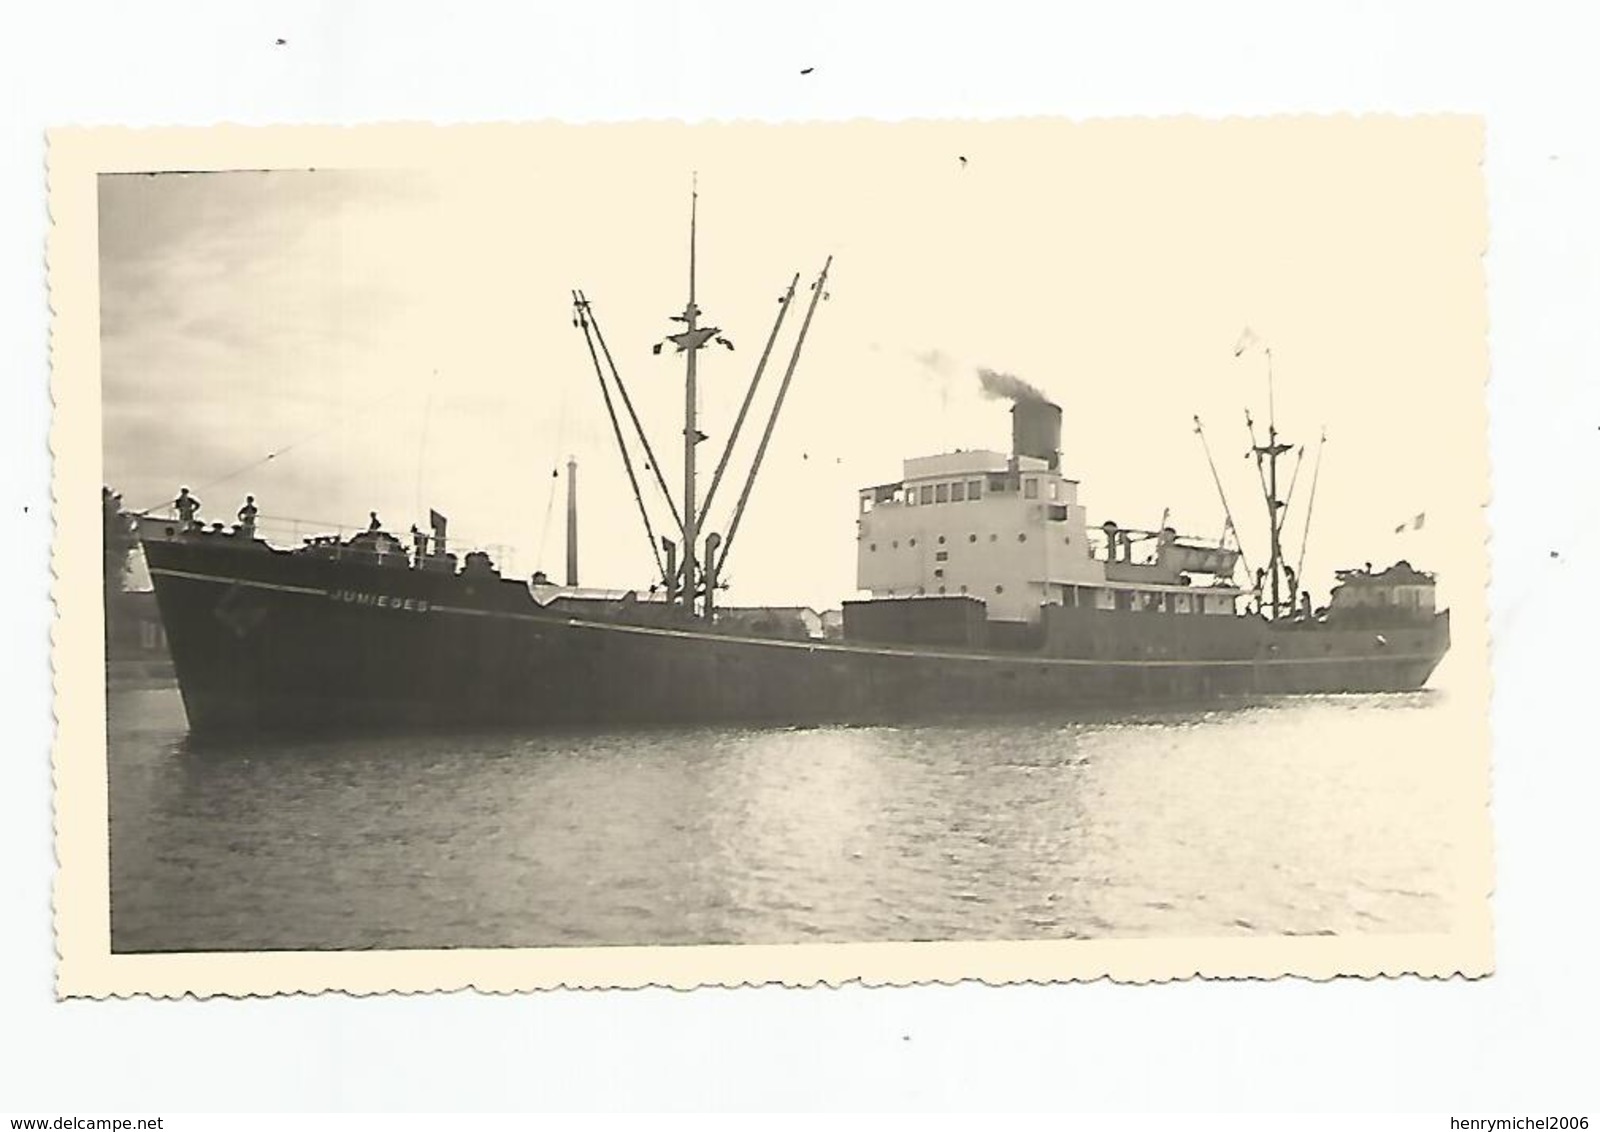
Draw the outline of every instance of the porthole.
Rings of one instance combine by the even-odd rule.
[[[1017,537],[1019,543],[1025,543],[1027,539],[1026,533],[1019,533]]]
[[[969,543],[976,543],[977,538],[976,534],[969,534]]]
[[[917,541],[914,537],[908,540],[908,546],[913,548],[917,545]]]
[[[876,552],[877,548],[877,544],[874,542],[869,544],[869,552]]]
[[[941,535],[937,537],[937,542],[939,545],[943,545],[947,542],[945,536]]]
[[[899,540],[893,540],[891,545],[893,549],[898,549],[899,545]]]
[[[998,595],[1004,593],[1004,588],[1002,584],[997,584],[995,587],[995,593]]]
[[[992,543],[997,541],[997,534],[991,533],[988,540]]]

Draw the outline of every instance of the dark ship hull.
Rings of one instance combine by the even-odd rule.
[[[1050,607],[1036,632],[982,647],[948,636],[949,618],[904,619],[872,640],[774,639],[733,635],[649,602],[563,601],[540,606],[524,583],[481,574],[412,568],[403,554],[380,562],[275,550],[260,541],[198,532],[143,543],[192,733],[200,737],[396,729],[746,722],[769,724],[880,723],[944,713],[1047,711],[1077,706],[1194,701],[1261,694],[1400,691],[1421,688],[1449,646],[1448,613],[1395,625],[1270,624],[1259,618]],[[929,599],[917,608],[935,612],[943,599]]]

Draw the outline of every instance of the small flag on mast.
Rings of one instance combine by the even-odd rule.
[[[1397,526],[1395,529],[1396,534],[1404,533],[1408,530],[1420,530],[1424,528],[1426,517],[1425,513],[1418,513],[1414,518]]]
[[[1250,327],[1246,326],[1238,339],[1233,352],[1234,356],[1238,357],[1260,341],[1259,337]]]

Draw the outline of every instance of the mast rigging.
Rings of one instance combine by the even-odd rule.
[[[681,314],[669,316],[683,328],[655,344],[651,352],[659,355],[668,342],[685,355],[684,474],[682,497],[675,502],[588,299],[581,291],[573,291],[574,323],[584,334],[611,424],[653,555],[665,585],[668,605],[676,605],[681,595],[683,612],[712,619],[717,575],[734,538],[792,380],[818,302],[828,297],[825,291],[831,256],[813,285],[813,295],[725,538],[715,531],[701,539],[704,526],[792,302],[800,277],[798,273],[792,278],[749,385],[705,498],[697,499],[696,447],[708,437],[698,428],[698,352],[710,342],[733,350],[733,346],[718,327],[703,325],[697,297],[698,185],[691,192],[688,297]],[[654,475],[671,511],[681,543],[666,537],[656,538],[606,377],[608,368]]]
[[[1227,498],[1199,417],[1194,414],[1195,433],[1200,437],[1202,445],[1215,485],[1224,508],[1225,518],[1224,541],[1228,532],[1232,532],[1239,550],[1240,558],[1248,575],[1250,571],[1249,562],[1244,550],[1243,541],[1235,524]]]
[[[1309,536],[1309,532],[1316,495],[1322,457],[1327,438],[1324,426],[1319,442],[1314,468],[1300,550],[1296,566],[1295,575],[1297,579],[1303,578],[1303,565]]]
[[[718,465],[698,516],[698,522],[703,524],[709,511],[752,403],[772,350],[792,302],[800,276],[798,271],[794,276],[785,294],[779,298],[780,309],[755,370]]]
[[[665,579],[667,575],[640,488],[631,457],[628,450],[590,330],[590,321],[587,302],[577,291],[573,291],[574,311],[574,323],[582,329],[625,470],[638,508],[658,571]]]
[[[816,309],[820,301],[826,297],[825,286],[832,259],[830,255],[811,289],[813,293],[787,366],[761,440],[759,444],[721,549],[720,563],[725,564],[777,421],[793,376]]]
[[[584,293],[580,290],[577,294],[583,305],[594,330],[595,338],[604,357],[641,444],[647,463],[665,499],[674,523],[681,531],[683,523],[672,494],[668,487],[655,454],[628,392],[606,344],[599,321]]]
[[[1266,445],[1259,444],[1250,414],[1246,410],[1246,421],[1269,519],[1269,586],[1271,598],[1270,618],[1276,621],[1282,610],[1283,559],[1281,541],[1282,513],[1286,505],[1278,496],[1278,459],[1294,447],[1279,440],[1275,419],[1275,396],[1273,386],[1272,349],[1269,345],[1265,350],[1268,370],[1269,418]]]

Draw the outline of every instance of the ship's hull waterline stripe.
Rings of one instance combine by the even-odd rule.
[[[432,603],[428,612],[502,620],[512,620],[584,630],[686,640],[701,643],[718,643],[757,648],[783,648],[846,655],[890,656],[923,659],[1073,667],[1168,668],[1202,668],[1337,664],[1378,661],[1389,663],[1437,661],[1435,654],[1377,654],[1201,660],[1178,660],[1158,659],[1130,660],[1044,657],[914,650],[837,644],[825,642],[752,638],[502,611],[486,610]],[[320,597],[327,597],[328,589],[198,573],[162,567],[149,569],[151,574],[219,584]]]

